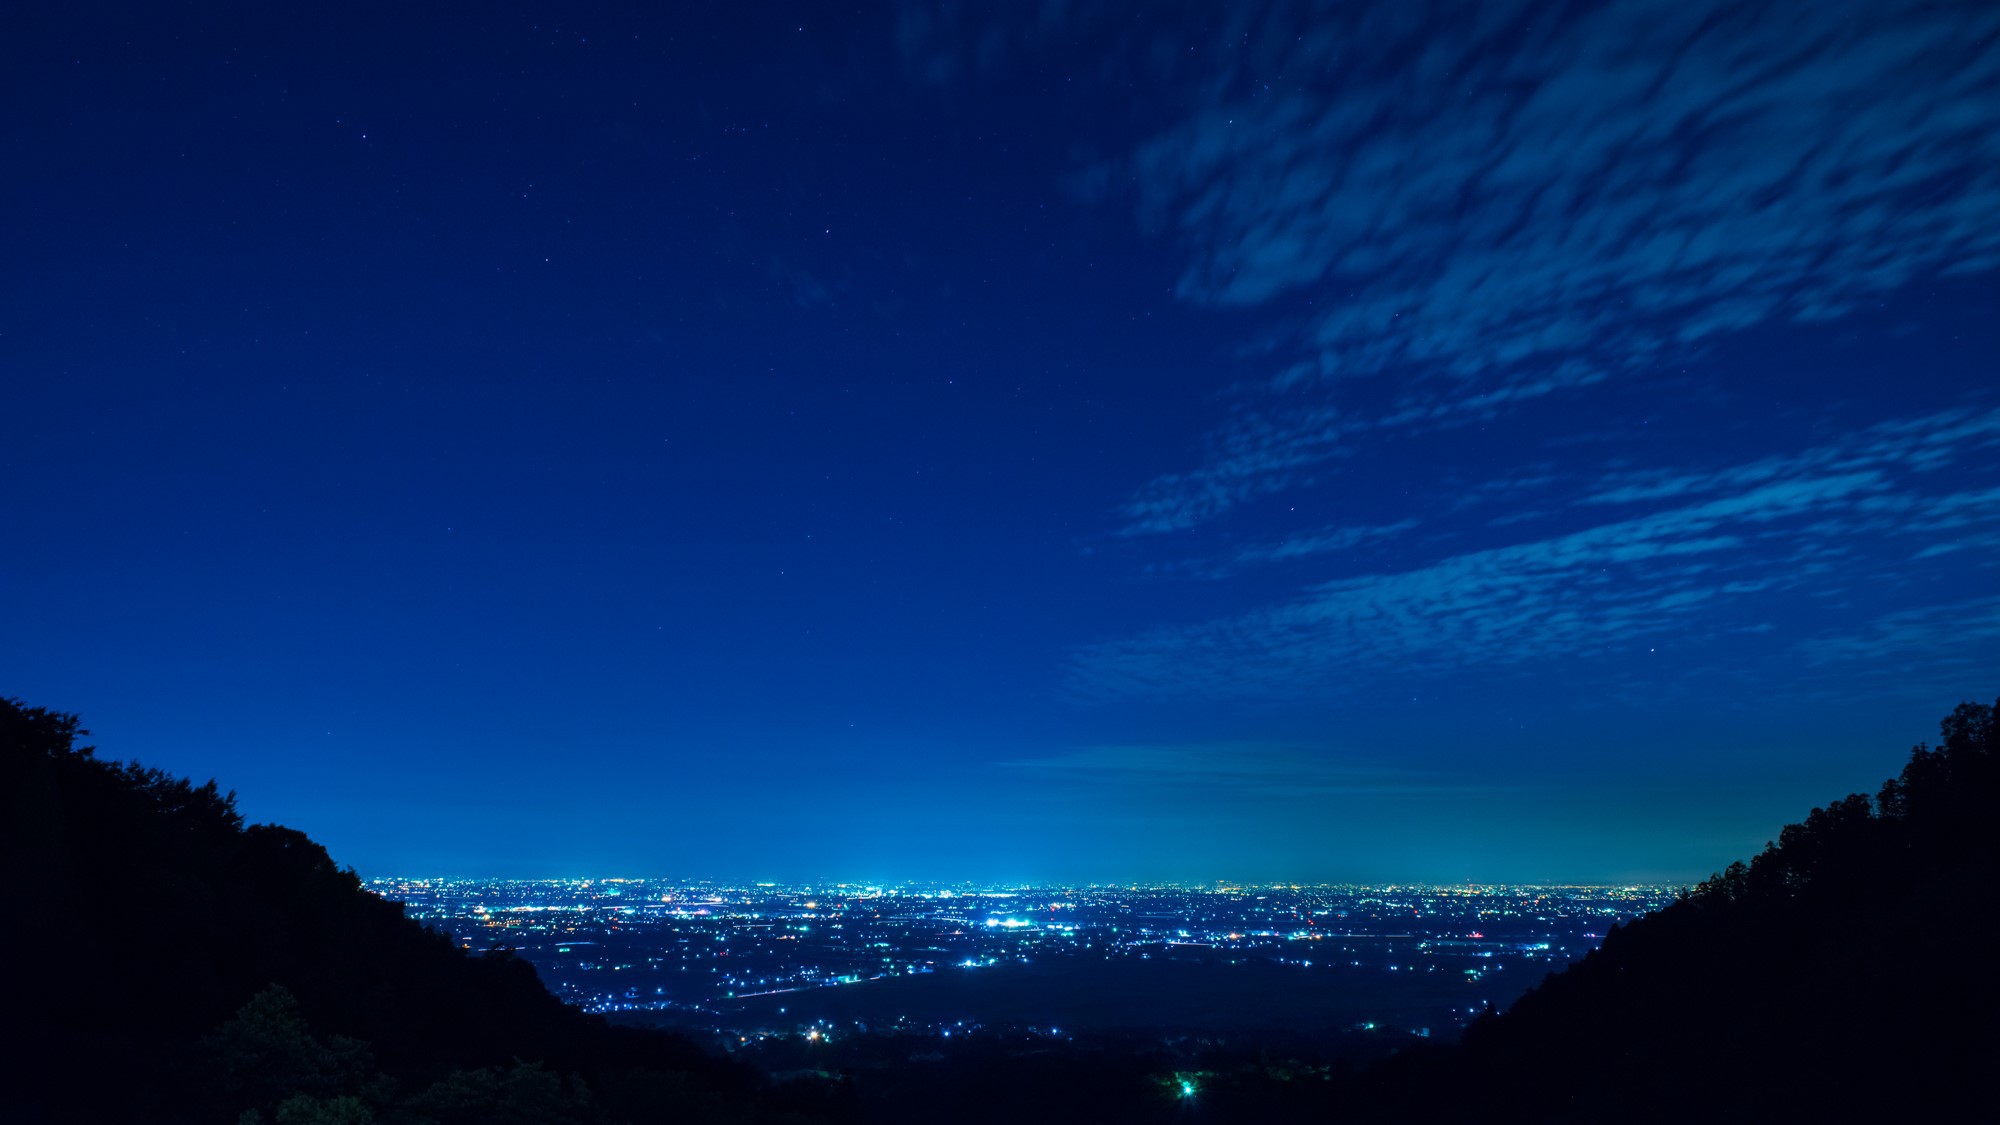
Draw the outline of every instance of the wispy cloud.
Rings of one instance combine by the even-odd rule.
[[[1123,513],[1129,532],[1177,531],[1303,481],[1365,431],[1479,418],[1661,364],[1710,336],[1772,322],[1824,321],[1916,279],[2000,268],[2000,7],[1984,4],[1654,2],[1563,8],[1492,4],[1271,5],[1234,14],[1217,36],[1241,47],[1215,56],[1203,101],[1138,149],[1124,165],[1143,211],[1186,257],[1177,292],[1189,302],[1227,307],[1310,299],[1310,310],[1268,348],[1272,397],[1225,426],[1200,465],[1151,480]],[[1354,394],[1350,377],[1395,374],[1394,392]]]
[[[2000,449],[2000,409],[1958,409],[1878,423],[1850,439],[1794,454],[1769,457],[1747,464],[1706,471],[1647,470],[1606,477],[1605,486],[1582,501],[1591,504],[1627,504],[1733,491],[1811,472],[1846,472],[1895,467],[1925,474],[1970,460],[1984,459]]]
[[[1855,632],[1822,635],[1803,642],[1798,649],[1809,662],[1817,666],[1865,664],[1880,667],[1900,667],[1916,663],[1928,669],[1942,665],[1989,677],[2000,665],[2000,594],[1933,606],[1916,607],[1880,615]]]
[[[1034,7],[969,3],[914,11],[901,27],[907,61],[928,79],[947,83],[1053,57],[1134,101],[1139,140],[1104,141],[1082,184],[1133,211],[1181,265],[1175,292],[1189,308],[1224,310],[1246,331],[1228,365],[1232,392],[1198,451],[1136,487],[1115,518],[1128,542],[1212,526],[1194,562],[1149,569],[1218,577],[1261,571],[1262,607],[1105,640],[1076,654],[1075,681],[1090,694],[1301,696],[1399,671],[1540,667],[1557,658],[1714,643],[1811,663],[1907,635],[1993,575],[2000,529],[2000,414],[1985,407],[1901,417],[1842,439],[1758,454],[1752,434],[1615,449],[1636,402],[1733,333],[1828,322],[1923,282],[2000,270],[2000,7],[1976,2],[1645,0],[1617,4],[1353,3],[1163,4],[1142,25],[1121,5],[1069,0]],[[1555,463],[1528,469],[1497,451],[1503,424]],[[1720,373],[1677,379],[1675,392],[1727,393]],[[1321,579],[1273,598],[1271,581],[1310,570]],[[1273,534],[1311,501],[1317,528]],[[1492,423],[1476,451],[1457,456],[1456,435]],[[1700,451],[1734,445],[1742,453],[1718,465]],[[1436,473],[1384,486],[1390,472]],[[1691,463],[1645,464],[1665,452]]]
[[[1200,524],[1254,497],[1280,491],[1300,482],[1300,474],[1339,455],[1343,429],[1337,411],[1330,408],[1275,416],[1253,413],[1239,415],[1230,425],[1212,437],[1210,453],[1204,465],[1194,470],[1162,475],[1151,482],[1124,507],[1126,535],[1180,530]]]
[[[1279,564],[1345,553],[1397,539],[1421,525],[1417,519],[1405,519],[1386,524],[1335,526],[1312,529],[1275,539],[1244,544],[1218,557],[1175,564],[1165,564],[1148,568],[1157,573],[1206,579],[1226,578],[1258,565]]]
[[[1319,529],[1272,542],[1250,545],[1235,552],[1232,561],[1239,565],[1266,562],[1278,562],[1335,552],[1346,551],[1358,546],[1395,537],[1418,526],[1418,520],[1407,519],[1383,525],[1338,527]]]
[[[1708,472],[1635,475],[1582,498],[1569,514],[1587,518],[1614,505],[1652,509],[1534,540],[1442,557],[1414,569],[1363,574],[1308,586],[1287,601],[1233,617],[1168,627],[1086,648],[1076,661],[1079,683],[1094,694],[1294,696],[1368,679],[1385,669],[1421,674],[1638,650],[1669,634],[1679,644],[1725,636],[1746,624],[1729,605],[1788,591],[1830,596],[1879,576],[1882,565],[1907,566],[1934,545],[1976,539],[2000,528],[2000,487],[1951,488],[1935,469],[1985,452],[2000,435],[2000,414],[1956,411],[1883,423],[1842,442]],[[1888,559],[1856,556],[1861,539],[1895,549]]]

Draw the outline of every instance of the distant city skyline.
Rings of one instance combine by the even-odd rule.
[[[245,817],[298,827],[364,875],[661,873],[732,880],[1688,884],[1753,853],[1816,805],[1880,785],[1949,707],[2000,686],[2000,5],[1757,2],[1123,5],[728,5],[656,11],[540,6],[32,6],[0,37],[12,291],[0,308],[0,475],[8,500],[0,693],[81,715],[102,751],[236,789]]]

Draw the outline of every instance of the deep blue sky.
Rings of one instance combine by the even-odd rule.
[[[1615,4],[675,6],[25,5],[0,16],[1,485],[0,692],[83,714],[105,752],[224,781],[250,816],[302,827],[364,873],[633,874],[731,878],[1692,879],[1748,853],[1813,804],[1877,783],[1952,704],[2000,686],[2000,7],[1990,4],[1660,2]]]

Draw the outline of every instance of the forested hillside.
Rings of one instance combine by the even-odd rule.
[[[272,825],[245,825],[230,794],[143,767],[98,758],[72,717],[0,699],[0,788],[6,793],[5,872],[16,952],[7,1011],[16,1031],[17,1103],[29,1121],[495,1121],[760,1120],[781,1115],[788,1100],[823,1109],[837,1091],[827,1086],[771,1091],[752,1072],[713,1058],[673,1035],[612,1026],[558,1002],[523,961],[502,955],[472,956],[370,892],[301,832]]]
[[[1752,1120],[1931,1119],[1992,1098],[1986,1081],[1996,1048],[1995,925],[1995,827],[2000,807],[1994,707],[1967,703],[1943,720],[1939,745],[1916,747],[1900,775],[1871,796],[1856,794],[1813,811],[1748,863],[1735,863],[1669,907],[1609,932],[1602,946],[1498,1014],[1475,1023],[1459,1050],[1396,1060],[1363,1083],[1364,1103],[1377,1118],[1467,1114],[1516,1120]]]

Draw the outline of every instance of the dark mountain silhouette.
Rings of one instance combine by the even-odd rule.
[[[1400,1057],[1360,1082],[1343,1115],[1376,1119],[1737,1121],[1951,1120],[1989,1117],[1996,1038],[1996,827],[2000,804],[1994,707],[1967,703],[1943,720],[1940,745],[1916,747],[1903,771],[1874,797],[1854,795],[1813,811],[1748,864],[1735,863],[1668,907],[1608,933],[1601,947],[1531,991],[1502,1014],[1481,1018],[1457,1049]]]
[[[134,765],[106,762],[77,744],[77,719],[0,700],[0,779],[8,798],[4,870],[14,944],[8,1120],[331,1123],[735,1121],[855,1117],[854,1089],[826,1081],[779,1089],[670,1035],[611,1027],[554,1000],[526,964],[505,955],[471,956],[370,893],[299,832],[242,823],[228,794]],[[1008,1097],[970,1092],[1023,1086],[1037,1120],[1646,1121],[1960,1120],[1992,1116],[1985,1081],[1996,1047],[1994,814],[2000,803],[1994,707],[1965,703],[1944,720],[1940,745],[1916,747],[1898,779],[1814,811],[1749,863],[1734,864],[1661,911],[1609,932],[1602,947],[1471,1028],[1460,1046],[1410,1050],[1364,1071],[1264,1058],[1216,1070],[1199,1099],[1180,1099],[1157,1049],[976,1060],[898,1100],[860,1099],[891,1119],[1019,1119]]]
[[[816,1094],[768,1090],[755,1075],[668,1034],[608,1025],[561,1003],[543,988],[529,964],[505,954],[472,956],[370,892],[305,835],[280,826],[244,824],[229,794],[133,764],[105,761],[83,745],[77,718],[0,699],[0,788],[6,795],[3,893],[9,907],[11,1068],[8,1120],[101,1121],[271,1121],[728,1120],[775,1120],[787,1097],[811,1101]]]

